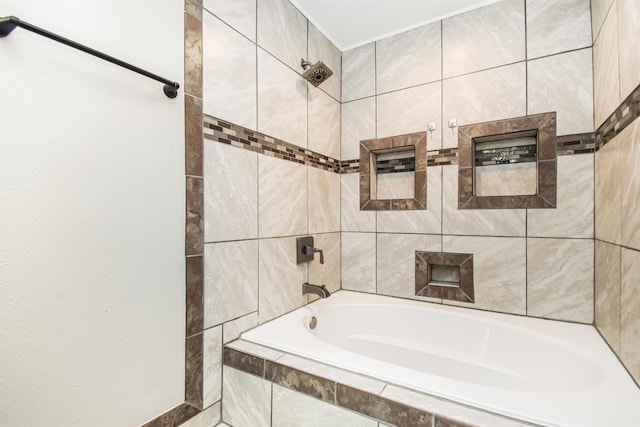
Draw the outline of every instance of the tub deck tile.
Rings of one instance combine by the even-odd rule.
[[[318,376],[272,361],[266,361],[264,378],[272,382],[293,390],[301,392],[319,399],[326,402],[335,403],[335,382],[331,380]]]
[[[239,339],[230,343],[226,344],[226,347],[234,349],[238,351],[260,357],[266,360],[270,360],[274,361],[280,358],[286,354],[277,350],[240,339]]]
[[[223,361],[224,365],[232,367],[247,373],[249,373],[263,378],[265,370],[265,359],[233,349],[234,348],[225,347],[223,354]]]

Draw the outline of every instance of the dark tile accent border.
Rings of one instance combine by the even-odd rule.
[[[324,155],[268,136],[204,114],[203,128],[205,138],[214,141],[249,150],[261,154],[315,167],[321,169],[338,173],[340,172],[340,161]]]
[[[187,256],[204,254],[204,223],[203,200],[203,187],[204,185],[203,178],[198,177],[186,176],[186,219],[185,242],[185,250]]]
[[[447,418],[439,416],[435,416],[434,425],[434,427],[473,427],[468,424],[459,422],[457,421],[451,420]]]
[[[301,371],[272,361],[266,360],[264,378],[272,382],[292,390],[298,391],[326,402],[332,403],[335,402],[335,382],[324,378]]]
[[[618,107],[602,124],[596,131],[596,150],[598,150],[603,146],[614,138],[635,120],[640,116],[640,83],[623,102]]]
[[[203,356],[204,352],[203,345],[203,332],[186,338],[185,353],[185,402],[197,408],[203,409]]]
[[[556,208],[556,114],[553,112],[489,122],[460,126],[458,130],[458,209],[511,209]],[[537,136],[538,168],[537,175],[538,181],[537,185],[538,191],[536,195],[506,196],[476,196],[474,189],[474,176],[475,140],[486,137],[507,138],[516,133],[535,132]]]
[[[203,255],[186,257],[186,338],[204,331],[204,307],[202,302],[204,297],[204,272]]]
[[[427,154],[426,150],[427,140],[426,132],[408,134],[376,139],[364,140],[360,142],[360,210],[372,211],[393,210],[425,210],[427,206],[427,199],[426,182]],[[376,171],[371,169],[371,154],[380,151],[387,151],[406,147],[413,148],[415,153],[414,190],[414,198],[398,199],[377,199],[372,181],[375,181]]]
[[[461,253],[415,251],[415,295],[420,296],[474,303],[474,296],[473,259],[473,254]],[[431,275],[431,269],[433,265],[455,266],[459,267],[459,286],[446,286],[430,283]]]
[[[223,364],[260,377],[264,379],[265,371],[265,359],[250,354],[244,353],[229,347],[225,347],[223,350]]]
[[[337,384],[336,389],[336,403],[340,406],[401,427],[407,426],[416,427],[421,426],[432,427],[433,419],[433,414],[385,398],[378,395],[373,394],[341,384]]]

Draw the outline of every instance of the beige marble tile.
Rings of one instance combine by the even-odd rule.
[[[259,46],[286,64],[292,69],[303,73],[300,64],[300,58],[307,58],[307,19],[287,0],[259,0],[257,4],[257,41]]]
[[[443,252],[468,253],[473,253],[474,284],[475,304],[451,301],[445,301],[446,304],[458,305],[508,313],[521,314],[526,314],[526,243],[524,238],[485,237],[467,236],[443,236]]]
[[[308,44],[308,61],[314,63],[321,61],[329,67],[333,71],[333,75],[319,86],[323,90],[337,100],[341,100],[341,77],[342,73],[341,66],[341,52],[321,31],[316,28],[313,24],[309,23],[308,36],[309,37]]]
[[[442,399],[423,393],[421,393],[391,385],[385,388],[382,394],[383,397],[423,410],[437,414],[458,422],[480,427],[521,427],[530,426],[529,424],[521,423],[513,419],[503,417],[476,409],[448,400]]]
[[[592,46],[591,28],[590,0],[564,0],[560,2],[541,0],[527,0],[526,5],[527,35],[527,55],[529,59]]]
[[[484,209],[472,210],[468,209],[458,210],[458,169],[454,166],[443,166],[443,234],[468,235],[511,236],[524,236],[526,231],[525,209]]]
[[[594,154],[581,154],[579,155],[561,156],[557,158],[557,205],[555,209],[527,209],[527,235],[531,237],[563,237],[592,238],[594,233]]]
[[[207,10],[252,41],[256,41],[256,0],[203,0],[203,7]]]
[[[443,127],[447,125],[449,119],[457,119],[458,126],[526,115],[526,71],[525,62],[519,63],[462,76],[443,81]],[[446,127],[443,131],[443,148],[457,147],[458,130]]]
[[[591,0],[592,29],[592,34],[594,43],[600,32],[606,16],[609,12],[614,0]]]
[[[442,120],[441,107],[441,82],[436,82],[381,95],[377,97],[377,138],[426,131],[429,123],[436,123],[436,130],[427,134],[427,150],[433,150],[441,148],[442,130],[440,124]]]
[[[204,175],[205,179],[204,198],[204,234],[205,242],[258,238],[258,185],[257,154],[221,143],[205,140],[204,147]]]
[[[309,84],[308,117],[308,148],[313,151],[317,152],[336,159],[340,158],[340,140],[341,136],[340,129],[341,110],[340,103],[320,89],[316,88]]]
[[[609,242],[620,244],[621,240],[621,210],[622,204],[620,187],[623,179],[622,162],[623,150],[626,140],[627,133],[623,132],[595,153],[595,238]]]
[[[342,103],[375,95],[376,92],[375,83],[375,43],[371,43],[342,53]]]
[[[380,94],[436,81],[441,79],[441,25],[440,21],[376,41],[376,83],[377,93]]]
[[[415,251],[441,251],[441,236],[409,234],[395,234],[377,233],[377,293],[387,295],[439,302],[439,299],[415,297]]]
[[[341,117],[341,159],[346,160],[359,159],[359,143],[361,140],[372,139],[376,136],[376,97],[370,97],[342,104]]]
[[[222,417],[224,422],[234,426],[266,426],[270,425],[271,413],[271,382],[226,366],[224,367]]]
[[[620,294],[621,280],[621,247],[596,240],[595,243],[595,325],[606,340],[616,353],[620,354],[620,326],[621,304]]]
[[[258,315],[256,311],[223,324],[223,343],[226,344],[238,338],[240,334],[258,325]]]
[[[594,45],[593,65],[594,71],[594,108],[595,128],[598,128],[618,106],[621,101],[619,92],[619,65],[618,42],[618,25],[616,13],[609,13],[603,25],[599,36]]]
[[[621,256],[621,315],[620,356],[623,362],[636,381],[640,381],[640,252],[623,248]]]
[[[307,83],[302,77],[262,49],[258,49],[258,111],[257,130],[262,133],[302,147],[307,147]]]
[[[207,407],[222,399],[222,392],[221,388],[222,378],[222,326],[208,329],[204,331],[203,346],[204,344],[203,361],[203,406]]]
[[[216,402],[215,404],[205,409],[197,415],[184,423],[180,424],[180,427],[205,427],[220,426],[221,414],[221,402]]]
[[[205,244],[204,265],[205,276],[204,283],[204,307],[205,327],[210,327],[242,316],[257,310],[258,296],[258,240],[246,240],[220,243]]]
[[[314,246],[323,250],[324,256],[324,264],[320,264],[319,254],[315,254],[315,259],[308,264],[309,268],[308,278],[310,283],[317,284],[324,284],[330,292],[334,292],[340,289],[341,271],[341,237],[339,232],[335,233],[318,234],[314,235]]]
[[[204,13],[203,20],[203,113],[255,130],[257,126],[256,108],[257,102],[256,95],[256,45],[210,14]],[[224,98],[226,102],[219,101]],[[221,62],[226,65],[221,67]]]
[[[342,265],[341,272],[343,289],[373,293],[376,292],[376,233],[359,233],[343,232],[341,246],[341,259]]]
[[[533,195],[537,193],[537,165],[533,162],[528,163],[510,164],[477,167],[474,169],[475,191],[475,196],[497,196],[520,195]]]
[[[621,192],[620,196],[621,204],[621,240],[623,245],[640,250],[640,120],[637,119],[619,135],[621,147],[621,156],[622,178],[618,185]]]
[[[308,204],[307,195],[307,166],[267,156],[262,154],[259,158],[259,237],[274,237],[306,234],[308,232],[307,215]]]
[[[370,211],[360,211],[359,195],[360,187],[359,187],[359,173],[341,174],[341,231],[351,231],[376,232],[376,212]]]
[[[308,167],[308,211],[309,233],[315,233],[340,232],[340,175],[331,171],[327,171],[312,167]]]
[[[423,210],[407,211],[377,212],[377,232],[404,233],[441,234],[442,230],[442,166],[432,166],[427,168],[427,209]]]
[[[278,363],[295,368],[299,370],[350,386],[374,394],[379,394],[387,384],[381,381],[352,372],[341,369],[290,354],[287,354],[278,359]]]
[[[314,427],[332,427],[337,426],[370,427],[377,427],[377,421],[327,403],[307,395],[287,389],[276,384],[273,387],[273,408],[272,427],[297,427],[301,426]]]
[[[594,315],[593,311],[594,291],[594,245],[593,240],[581,239],[559,239],[529,238],[527,242],[527,315],[561,320],[565,320],[592,324]]]
[[[446,78],[524,60],[525,56],[525,13],[523,0],[506,0],[443,20],[443,77]]]
[[[557,119],[557,135],[593,132],[593,86],[592,49],[588,48],[556,55],[527,62],[528,72],[528,114],[534,114],[555,111]]]
[[[415,198],[415,172],[400,172],[398,173],[378,174],[376,177],[376,199],[411,199]]]
[[[261,239],[259,245],[259,302],[258,311],[260,324],[264,322],[302,306],[307,300],[302,294],[302,284],[307,281],[307,264],[297,265],[295,256],[296,246],[295,237],[286,237],[288,238]]]
[[[636,0],[617,0],[618,24],[619,57],[620,65],[620,100],[624,100],[636,87],[640,82],[640,37],[637,36],[640,31],[640,2]]]

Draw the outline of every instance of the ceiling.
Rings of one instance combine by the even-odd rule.
[[[306,17],[342,51],[344,51],[439,20],[496,2],[501,0],[290,0]]]

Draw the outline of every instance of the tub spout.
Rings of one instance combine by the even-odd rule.
[[[302,284],[302,295],[309,294],[313,294],[317,295],[322,298],[326,298],[331,295],[328,289],[326,289],[325,285],[316,285],[306,282]]]

